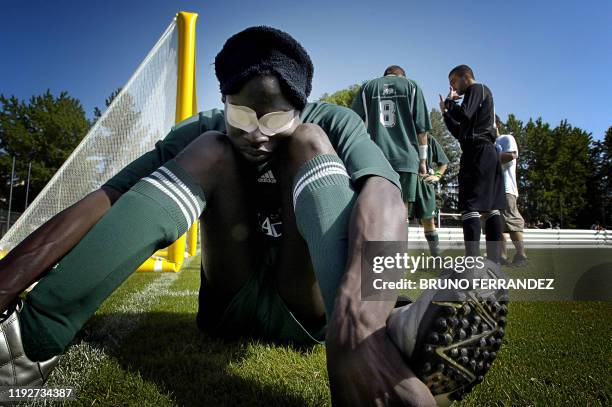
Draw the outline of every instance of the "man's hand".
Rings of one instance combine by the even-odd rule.
[[[430,174],[428,175],[423,177],[423,181],[431,184],[439,182],[441,178],[441,176],[437,174]]]
[[[386,332],[386,326],[379,329],[351,347],[336,347],[337,344],[326,344],[333,347],[328,352],[327,365],[332,396],[332,403],[337,406],[379,406],[390,405],[435,406],[436,404],[428,389],[414,374],[404,361],[399,351],[391,341]],[[346,326],[347,332],[351,330],[350,326]]]
[[[462,98],[461,97],[452,87],[449,87],[449,93],[447,97],[447,99],[455,101],[456,101]]]

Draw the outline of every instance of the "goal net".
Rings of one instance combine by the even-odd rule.
[[[177,77],[179,69],[179,32],[176,18],[175,18],[116,97],[74,151],[28,208],[0,241],[0,250],[9,251],[50,218],[98,188],[121,169],[144,153],[152,149],[157,141],[163,138],[178,119],[175,115],[177,110]]]

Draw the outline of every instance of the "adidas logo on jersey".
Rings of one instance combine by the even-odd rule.
[[[262,183],[275,183],[277,182],[271,170],[269,170],[266,172],[258,178],[257,182]]]

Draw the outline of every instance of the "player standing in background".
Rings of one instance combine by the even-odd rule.
[[[395,171],[399,172],[404,203],[408,206],[416,200],[418,174],[427,175],[427,153],[428,149],[427,132],[432,128],[425,100],[422,91],[416,82],[405,77],[405,72],[400,66],[391,65],[384,72],[384,76],[367,82],[363,85],[353,103],[352,108],[364,121],[373,141],[379,146]]]
[[[475,257],[480,255],[480,215],[482,214],[486,222],[485,226],[488,258],[499,264],[501,256],[502,223],[500,211],[506,208],[502,170],[495,144],[497,133],[495,126],[495,117],[493,96],[489,88],[483,84],[476,82],[472,69],[466,65],[459,65],[451,70],[449,74],[450,92],[445,100],[440,94],[440,106],[447,128],[460,143],[462,151],[459,174],[459,208],[462,218],[466,255]],[[463,97],[463,101],[460,105],[455,102]]]
[[[506,134],[500,135],[503,124],[496,114],[496,121],[498,136],[496,143],[500,156],[503,171],[507,208],[501,212],[504,222],[504,229],[501,260],[502,264],[508,264],[506,244],[507,240],[505,234],[508,233],[516,249],[516,253],[514,258],[510,265],[514,267],[521,267],[526,266],[528,262],[525,250],[523,239],[524,220],[517,207],[518,190],[518,186],[516,178],[516,161],[518,157],[518,147],[515,139],[512,134]]]
[[[414,217],[419,219],[424,229],[424,233],[429,246],[431,255],[436,256],[440,256],[439,239],[435,224],[435,217],[437,209],[436,200],[436,190],[437,184],[445,173],[449,161],[441,146],[433,136],[428,135],[428,155],[427,164],[429,173],[425,176],[419,176],[416,188],[416,200],[409,215],[410,218]],[[436,171],[433,170],[433,164],[436,164]]]

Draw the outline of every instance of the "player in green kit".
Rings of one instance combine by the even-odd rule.
[[[403,200],[408,205],[416,201],[417,174],[427,175],[427,167],[426,163],[428,150],[427,133],[431,128],[430,120],[425,100],[421,89],[416,82],[405,77],[405,71],[397,65],[392,65],[385,70],[384,76],[367,82],[363,85],[353,103],[352,108],[365,122],[367,129],[373,140],[381,149],[393,168],[400,174]]]
[[[419,218],[424,229],[424,233],[429,246],[431,255],[436,256],[440,255],[438,234],[435,225],[435,217],[437,208],[436,201],[436,190],[437,184],[445,173],[449,161],[441,146],[433,136],[428,135],[428,158],[427,160],[428,172],[427,176],[419,176],[416,188],[416,201],[411,207],[409,218]],[[435,172],[433,169],[434,163],[436,166]]]

